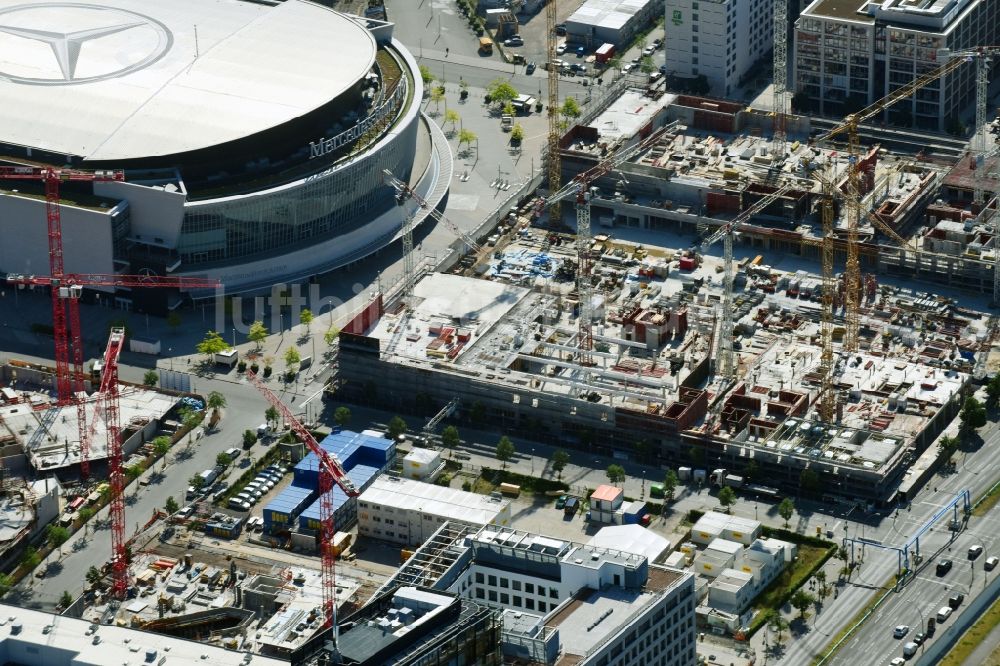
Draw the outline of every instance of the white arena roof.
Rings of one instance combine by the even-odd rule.
[[[289,0],[275,7],[238,0],[170,0],[162,3],[145,0],[105,0],[92,4],[46,0],[0,0],[0,100],[0,141],[93,160],[121,160],[174,154],[206,148],[255,134],[303,116],[345,92],[372,67],[377,49],[373,35],[353,19],[305,0]]]

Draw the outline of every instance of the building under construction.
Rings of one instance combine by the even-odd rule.
[[[823,423],[817,410],[821,383],[819,277],[805,272],[784,273],[752,260],[742,260],[736,276],[735,323],[736,380],[728,383],[714,373],[713,355],[722,273],[719,260],[692,251],[657,248],[596,237],[591,250],[595,278],[593,350],[584,355],[577,344],[579,304],[572,276],[576,254],[570,238],[524,227],[482,270],[484,279],[432,273],[416,285],[411,309],[386,308],[379,298],[343,330],[339,354],[339,396],[352,401],[397,405],[399,409],[432,414],[458,395],[461,401],[459,418],[510,433],[600,455],[626,454],[644,462],[726,469],[768,479],[767,484],[882,502],[890,501],[909,461],[930,445],[955,414],[988,339],[987,319],[944,298],[885,285],[869,274],[864,281],[858,353],[837,352],[833,385],[839,399],[834,420]],[[836,327],[834,337],[842,340],[843,327]]]

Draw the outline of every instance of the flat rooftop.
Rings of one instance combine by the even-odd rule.
[[[211,646],[199,641],[181,639],[114,625],[96,625],[87,621],[20,607],[2,605],[0,612],[0,663],[16,663],[22,666],[49,666],[55,663],[72,663],[79,666],[106,666],[110,664],[153,663],[165,658],[167,664],[210,664],[217,666],[287,666],[288,662],[255,654],[246,662],[246,653]]]
[[[599,131],[603,140],[612,142],[633,136],[664,108],[675,101],[679,95],[667,93],[654,100],[645,95],[643,91],[634,89],[627,89],[588,125]]]
[[[143,0],[105,0],[98,5],[53,3],[36,0],[0,0],[0,97],[19,101],[0,107],[0,141],[92,160],[124,160],[186,153],[251,136],[308,114],[352,88],[373,66],[377,46],[373,35],[353,18],[304,0],[290,0],[277,6],[234,0],[175,0],[153,3]],[[77,51],[62,52],[49,34],[81,34]],[[302,137],[303,145],[317,137]]]
[[[510,505],[510,499],[499,499],[488,496],[399,477],[383,475],[375,480],[359,497],[359,503],[414,509],[451,520],[458,520],[483,525],[494,521],[501,512]]]
[[[493,326],[529,293],[527,289],[508,284],[471,279],[449,274],[431,273],[414,286],[412,308],[393,314],[384,315],[370,335],[381,340],[382,348],[396,355],[421,359],[429,358],[453,361],[461,357],[465,350],[489,332]]]
[[[622,628],[622,623],[628,618],[656,600],[657,595],[642,590],[627,590],[617,587],[611,586],[601,591],[593,591],[587,596],[569,601],[562,611],[558,611],[550,617],[547,624],[559,630],[561,644],[565,653],[570,655],[585,656],[591,649],[604,643]]]
[[[0,406],[0,435],[12,435],[22,444],[36,470],[56,469],[78,464],[80,460],[80,446],[76,405],[53,406],[36,410],[30,403]],[[121,385],[120,390],[120,422],[124,432],[131,426],[141,427],[152,421],[161,419],[177,403],[177,398],[155,391],[132,386]],[[99,460],[108,457],[107,430],[104,421],[98,419],[90,445],[89,460]],[[93,419],[96,399],[92,396],[87,399],[86,410],[88,420]]]
[[[870,24],[874,23],[874,18],[858,10],[867,5],[867,0],[816,0],[802,12],[801,16],[814,16],[856,21]]]

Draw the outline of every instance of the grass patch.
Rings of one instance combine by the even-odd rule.
[[[1000,600],[996,600],[989,608],[961,637],[954,647],[949,651],[939,664],[939,666],[962,666],[970,655],[982,642],[985,638],[1000,622]]]
[[[791,566],[786,568],[764,591],[756,600],[754,606],[756,613],[755,617],[750,626],[750,635],[754,633],[765,623],[765,614],[768,609],[780,609],[798,588],[802,586],[836,551],[836,545],[821,547],[801,542],[798,546],[798,556]]]
[[[1000,500],[1000,484],[996,484],[992,489],[978,500],[973,509],[972,515],[980,517],[989,512]]]
[[[509,470],[498,470],[484,467],[481,471],[481,478],[487,479],[498,486],[502,483],[508,483],[518,485],[523,493],[544,493],[553,491],[568,492],[569,486],[564,482],[516,473]]]
[[[479,494],[489,494],[495,491],[497,487],[482,477],[477,477],[473,483],[471,491]]]

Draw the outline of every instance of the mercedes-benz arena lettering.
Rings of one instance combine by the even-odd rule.
[[[415,58],[392,36],[393,24],[343,14],[306,0],[291,0],[273,5],[242,0],[101,1],[0,0],[0,164],[125,170],[125,182],[63,183],[61,187],[65,271],[83,273],[148,272],[218,278],[228,293],[262,290],[277,282],[300,280],[363,258],[391,242],[400,233],[401,215],[382,173],[389,169],[437,206],[451,180],[451,155],[442,133],[419,112],[423,86]],[[0,273],[41,273],[48,267],[44,189],[31,181],[0,181]]]

